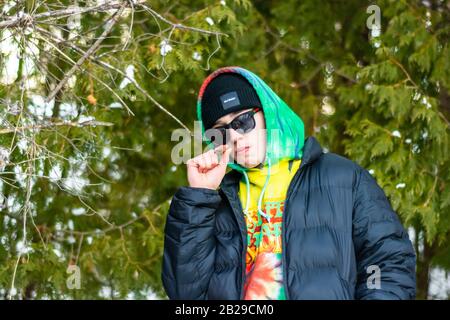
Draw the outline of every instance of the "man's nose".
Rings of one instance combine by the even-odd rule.
[[[237,143],[238,140],[242,139],[242,135],[238,133],[238,132],[231,128],[229,130],[228,128],[228,133],[231,145]]]

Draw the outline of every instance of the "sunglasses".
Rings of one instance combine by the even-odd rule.
[[[256,108],[252,110],[239,115],[235,118],[228,124],[223,126],[211,128],[206,130],[205,134],[206,138],[212,142],[216,146],[225,145],[229,139],[228,138],[227,129],[232,129],[240,134],[244,134],[249,132],[255,128],[256,124],[254,117],[254,115],[260,111],[260,108]]]

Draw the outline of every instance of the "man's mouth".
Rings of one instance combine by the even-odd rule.
[[[244,147],[242,147],[236,150],[236,153],[244,153],[249,152],[247,151],[251,148],[248,146]]]

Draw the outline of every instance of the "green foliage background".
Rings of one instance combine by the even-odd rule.
[[[161,37],[142,37],[159,30],[155,21],[146,11],[136,12],[128,51],[109,53],[107,47],[102,47],[96,55],[124,71],[130,64],[134,66],[136,80],[154,98],[190,128],[194,128],[196,96],[203,79],[217,67],[236,65],[252,70],[267,82],[304,120],[308,135],[315,135],[329,151],[341,154],[357,162],[370,171],[385,191],[405,225],[413,231],[413,240],[418,256],[418,299],[428,299],[430,269],[436,267],[450,271],[450,159],[449,155],[450,83],[450,58],[448,41],[450,34],[450,4],[446,1],[429,1],[428,7],[420,1],[294,1],[196,1],[160,1],[148,1],[152,8],[171,21],[182,21],[184,25],[226,33],[227,37],[175,29],[171,39],[172,50],[163,58],[160,51]],[[29,222],[27,228],[31,249],[19,259],[15,281],[16,298],[71,298],[78,299],[165,298],[160,279],[164,223],[170,199],[177,187],[187,184],[185,167],[171,163],[171,150],[179,142],[171,140],[171,132],[181,126],[159,109],[131,84],[122,89],[118,86],[124,77],[111,74],[93,63],[85,63],[86,72],[78,74],[74,87],[59,96],[53,109],[52,119],[64,119],[61,115],[62,102],[73,101],[79,113],[70,120],[85,116],[114,123],[113,127],[60,127],[56,130],[42,130],[35,137],[38,143],[70,160],[60,162],[63,178],[68,176],[77,168],[85,168],[83,176],[92,184],[84,188],[84,196],[73,196],[48,178],[35,178],[30,197],[35,227]],[[23,218],[12,205],[5,205],[0,212],[0,293],[7,298],[18,255],[18,243],[23,235]],[[10,171],[27,157],[17,148],[3,172],[0,191],[5,203],[24,205],[27,194]],[[381,10],[381,31],[378,37],[366,27],[367,6],[377,4]],[[74,263],[81,268],[81,289],[67,289],[67,266]],[[20,94],[19,76],[13,84],[0,84],[0,99],[16,99]],[[124,108],[111,108],[118,99],[97,80],[110,84],[136,115],[129,115]],[[103,22],[105,15],[87,15],[81,18],[82,29],[87,30]],[[60,76],[71,67],[63,58],[56,56],[50,66],[55,74]],[[55,163],[43,158],[34,162],[35,170],[48,177]],[[49,86],[43,85],[25,96],[25,105],[32,105],[31,94],[48,95]],[[0,146],[7,147],[18,142],[14,134],[0,134]],[[117,27],[106,44],[116,45],[123,28]],[[6,104],[0,104],[0,113],[13,123],[17,120],[15,115],[6,113]],[[70,48],[62,47],[62,51],[76,61],[80,56]],[[87,97],[92,91],[97,101],[96,105],[89,104]],[[118,25],[129,26],[132,16],[126,16]],[[193,58],[195,51],[202,56],[201,61]],[[2,70],[7,57],[0,55]],[[212,18],[215,23],[210,26],[206,17]],[[104,220],[92,210],[104,214]],[[170,26],[160,21],[162,29]]]

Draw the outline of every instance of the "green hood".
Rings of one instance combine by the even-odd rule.
[[[303,121],[264,81],[255,74],[248,70],[241,67],[234,66],[218,68],[206,78],[202,84],[199,93],[197,101],[197,118],[201,122],[202,136],[204,137],[205,129],[201,117],[201,102],[206,87],[215,77],[222,73],[238,73],[246,78],[256,91],[261,102],[266,124],[267,141],[266,155],[264,165],[269,165],[269,172],[268,179],[270,174],[270,165],[285,159],[301,159],[303,154],[304,138],[305,137]],[[246,180],[248,191],[249,189],[248,177],[246,173],[248,169],[236,163],[229,163],[228,166],[243,173]],[[207,144],[212,147],[212,142],[207,139]],[[260,197],[261,200],[265,190],[265,186]],[[247,198],[246,212],[247,211],[249,202]],[[276,134],[270,134],[276,130]]]

